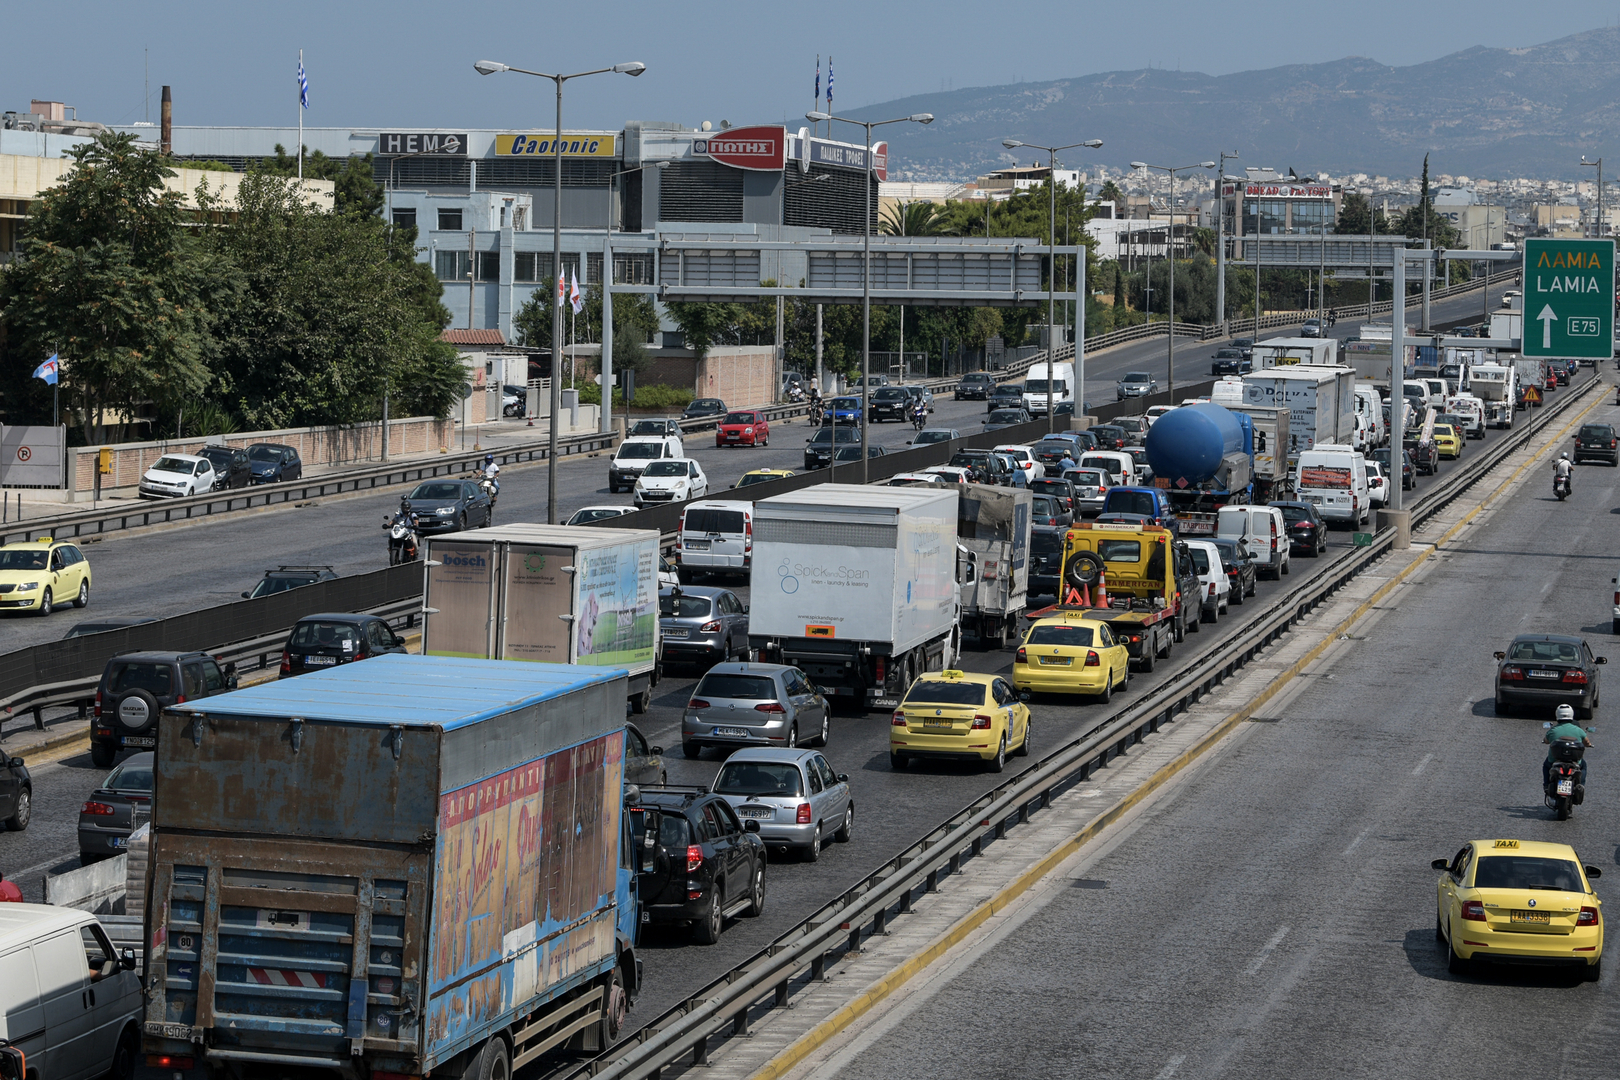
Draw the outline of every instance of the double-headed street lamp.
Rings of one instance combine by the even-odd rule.
[[[522,69],[494,61],[480,60],[473,65],[479,74],[486,75],[508,71],[553,80],[556,91],[556,125],[553,143],[554,177],[554,226],[553,267],[555,281],[561,282],[561,258],[560,225],[562,206],[561,162],[562,102],[563,84],[570,79],[601,73],[619,73],[639,77],[647,66],[640,62],[621,63],[611,67],[570,74],[551,74]],[[557,524],[557,485],[556,462],[558,455],[558,427],[561,407],[560,392],[561,322],[562,291],[553,288],[552,321],[551,379],[548,458],[548,496],[547,505],[548,523]],[[611,395],[611,389],[604,386],[604,392]]]
[[[868,430],[870,358],[870,243],[871,235],[872,131],[873,127],[902,122],[931,123],[934,118],[932,114],[920,113],[888,120],[872,122],[860,121],[834,116],[828,113],[812,111],[805,114],[811,122],[836,121],[862,126],[865,130],[864,186],[865,190],[865,215],[863,219],[863,348],[861,394],[862,401],[860,450],[862,483],[867,483],[869,470]],[[835,457],[837,452],[836,437],[830,447]]]
[[[1056,272],[1055,253],[1055,225],[1056,155],[1059,151],[1081,147],[1098,149],[1104,144],[1100,138],[1054,147],[1033,144],[1013,139],[1005,139],[1002,144],[1009,150],[1025,147],[1047,151],[1050,157],[1049,172],[1050,204],[1049,221],[1048,335],[1047,408],[1049,435],[1055,428],[1055,403],[1053,399],[1054,364],[1057,353],[1054,292]],[[1078,402],[1081,416],[1085,414],[1083,374],[1078,377],[1080,398]]]
[[[1174,402],[1174,338],[1175,334],[1174,303],[1174,177],[1177,172],[1188,171],[1196,168],[1215,169],[1218,164],[1214,161],[1205,161],[1194,165],[1175,167],[1157,166],[1134,160],[1130,167],[1165,172],[1169,177],[1169,225],[1167,233],[1167,260],[1169,264],[1169,295],[1167,308],[1169,321],[1167,340],[1168,346],[1168,388],[1172,405]]]

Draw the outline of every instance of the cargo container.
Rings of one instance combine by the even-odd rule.
[[[161,717],[147,888],[144,1047],[166,1080],[327,1070],[352,1080],[390,1076],[503,1077],[554,1046],[592,1049],[613,1038],[639,985],[634,874],[624,841],[625,672],[621,669],[399,655],[386,656],[174,706]]]
[[[1288,455],[1291,461],[1318,443],[1349,444],[1354,439],[1355,371],[1346,367],[1321,367],[1302,365],[1244,375],[1245,404],[1288,407],[1290,411]]]
[[[1274,367],[1303,365],[1322,366],[1335,366],[1339,364],[1339,341],[1334,338],[1301,338],[1279,337],[1258,342],[1253,346],[1252,369],[1258,371]]]
[[[764,661],[796,665],[840,702],[860,708],[894,706],[918,673],[952,666],[960,650],[960,574],[967,575],[968,559],[957,557],[958,493],[950,489],[823,484],[759,501],[755,507],[755,556],[751,579],[750,643]]]
[[[1487,426],[1511,429],[1517,400],[1517,372],[1513,367],[1496,363],[1481,363],[1473,366],[1470,373],[1470,390],[1485,403],[1486,419]]]
[[[1239,403],[1227,406],[1232,412],[1247,414],[1252,424],[1253,466],[1255,487],[1253,501],[1259,504],[1291,498],[1292,486],[1288,456],[1290,409],[1282,406],[1264,406]]]
[[[645,713],[658,678],[659,626],[657,606],[660,535],[654,531],[517,523],[432,537],[427,540],[422,653],[449,656],[625,668],[629,673],[628,694],[633,711]]]
[[[959,486],[957,541],[968,554],[974,573],[963,575],[961,615],[962,627],[976,634],[983,647],[1004,648],[1017,629],[1017,621],[1027,607],[1032,505],[1032,496],[1028,490],[973,484]]]

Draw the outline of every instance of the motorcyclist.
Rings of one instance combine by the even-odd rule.
[[[493,498],[498,496],[500,486],[498,476],[500,469],[499,465],[492,454],[485,454],[482,476],[491,483]]]
[[[1562,704],[1557,707],[1555,714],[1556,724],[1544,733],[1544,742],[1550,746],[1543,764],[1543,787],[1550,782],[1550,768],[1554,761],[1551,745],[1564,740],[1577,741],[1584,747],[1591,747],[1592,743],[1588,737],[1586,731],[1574,723],[1574,710],[1569,704]],[[1581,776],[1580,782],[1584,787],[1587,777],[1587,764],[1583,757],[1579,764]]]
[[[921,430],[926,425],[927,413],[927,409],[925,401],[920,397],[915,402],[912,409],[912,421],[917,430]]]
[[[1573,465],[1567,452],[1560,454],[1560,458],[1555,464],[1555,481],[1561,477],[1565,482],[1566,491],[1572,494],[1572,479]]]

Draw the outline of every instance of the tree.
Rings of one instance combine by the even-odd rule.
[[[1359,193],[1344,194],[1335,227],[1335,232],[1344,235],[1368,235],[1370,202],[1366,195]],[[1373,232],[1380,234],[1387,234],[1393,232],[1383,212],[1380,210],[1373,212],[1372,221]]]
[[[374,177],[374,154],[351,155],[343,159],[330,158],[321,151],[305,152],[302,175],[307,178],[334,181],[334,209],[337,213],[357,217],[373,217],[381,214],[385,204],[384,190]],[[259,159],[255,171],[283,177],[295,177],[298,173],[298,160],[286,152],[282,144],[276,144],[274,157]]]
[[[1451,222],[1434,211],[1430,194],[1428,155],[1426,155],[1421,176],[1419,205],[1407,209],[1397,220],[1394,231],[1413,239],[1428,239],[1432,248],[1454,248],[1460,246],[1460,235]]]
[[[1116,217],[1124,216],[1119,211],[1123,210],[1126,202],[1125,194],[1114,180],[1110,179],[1103,184],[1098,193],[1098,201],[1103,202],[1113,202],[1116,209]]]
[[[61,388],[66,399],[79,405],[85,441],[100,439],[102,417],[108,408],[130,408],[155,400],[178,400],[199,392],[208,380],[203,355],[209,320],[201,304],[205,264],[193,258],[195,242],[187,235],[179,194],[165,190],[164,180],[176,174],[161,157],[137,146],[135,135],[105,132],[69,151],[74,164],[62,183],[44,193],[23,228],[20,257],[0,279],[0,309],[12,347],[7,382],[12,386],[31,385],[31,370],[53,350],[62,356]]]
[[[928,236],[939,235],[944,227],[942,209],[938,204],[921,201],[895,202],[882,213],[879,228],[880,234],[898,236]]]

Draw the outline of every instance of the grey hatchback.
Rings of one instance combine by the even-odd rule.
[[[742,822],[758,822],[760,839],[769,847],[787,847],[797,850],[804,862],[816,861],[828,835],[842,844],[851,838],[855,809],[846,774],[835,774],[821,753],[813,750],[762,747],[739,750],[722,765],[710,790],[725,798]]]
[[[746,660],[748,653],[748,609],[734,593],[723,588],[681,585],[659,592],[659,621],[664,663],[669,664],[687,662],[701,665],[730,660],[739,653]]]
[[[704,747],[782,746],[796,748],[802,736],[806,745],[826,746],[830,731],[830,710],[823,692],[794,666],[746,662],[721,663],[706,673],[694,689],[682,716],[682,749],[687,759],[698,759]]]
[[[150,820],[155,752],[147,751],[131,756],[115,768],[83,804],[78,821],[78,841],[82,866],[124,853],[131,833]]]

